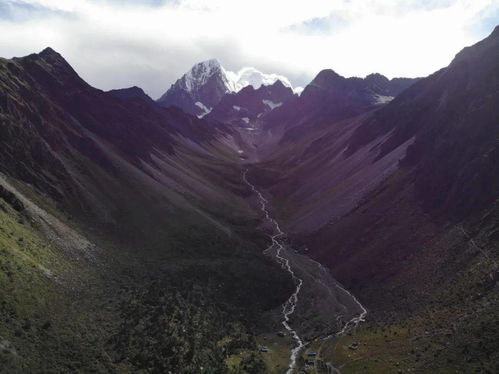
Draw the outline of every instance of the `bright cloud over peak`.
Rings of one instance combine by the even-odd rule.
[[[485,37],[499,21],[499,4],[497,0],[397,0],[393,1],[373,0],[313,0],[301,1],[279,0],[125,0],[2,0],[0,7],[0,56],[7,57],[26,55],[50,46],[60,52],[90,84],[105,89],[139,85],[156,98],[195,63],[217,57],[227,69],[236,71],[245,66],[252,66],[260,70],[287,76],[295,86],[306,85],[321,69],[330,68],[345,76],[364,76],[375,71],[389,76],[425,76],[446,65],[460,49]]]

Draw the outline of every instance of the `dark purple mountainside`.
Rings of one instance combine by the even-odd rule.
[[[265,243],[261,234],[255,231],[257,217],[242,197],[249,193],[242,181],[235,151],[224,143],[232,131],[226,126],[203,121],[176,108],[164,109],[137,88],[104,92],[86,84],[58,53],[49,48],[40,53],[21,58],[0,60],[0,373],[89,372],[103,373],[166,372],[170,370],[195,373],[202,364],[219,373],[227,372],[225,338],[233,349],[257,349],[253,330],[267,324],[258,320],[262,314],[281,305],[292,291],[292,284],[278,266],[263,257],[261,248]],[[258,365],[258,360],[249,358],[245,364]]]
[[[179,136],[199,144],[215,138],[221,127],[214,127],[178,110],[161,108],[138,89],[120,90],[108,93],[95,89],[84,82],[58,53],[48,48],[38,54],[34,54],[20,59],[2,60],[2,85],[1,100],[3,115],[1,131],[3,144],[0,162],[14,176],[53,193],[54,197],[59,199],[68,193],[84,196],[89,194],[81,179],[78,186],[68,187],[79,178],[72,174],[82,172],[81,161],[75,157],[75,151],[98,166],[111,171],[117,166],[111,161],[118,157],[141,169],[146,174],[153,174],[146,165],[157,169],[165,156],[176,153],[175,147],[181,144]],[[81,206],[93,206],[82,202]],[[98,195],[107,190],[102,189]]]
[[[300,97],[301,104],[295,112],[299,120],[288,118],[290,125],[280,136],[286,140],[252,171],[253,177],[271,193],[281,225],[302,250],[330,267],[334,276],[363,301],[373,319],[352,338],[344,338],[344,344],[354,341],[369,342],[354,362],[342,357],[341,348],[329,356],[340,358],[343,372],[380,372],[386,372],[383,362],[372,358],[386,356],[388,362],[398,362],[398,367],[415,368],[416,372],[474,371],[493,372],[498,370],[498,334],[497,321],[499,266],[499,27],[488,38],[458,53],[449,66],[413,84],[386,105],[373,110],[368,97],[346,88],[355,85],[331,72],[322,72]],[[330,106],[317,105],[320,92],[329,92]]]
[[[488,38],[460,52],[448,67],[419,82],[406,91],[391,104],[376,113],[359,127],[352,136],[347,153],[352,154],[360,147],[378,137],[390,133],[388,139],[380,145],[378,158],[381,158],[411,138],[415,138],[414,144],[409,147],[407,155],[402,161],[402,165],[416,168],[416,192],[427,208],[436,209],[447,215],[458,218],[463,218],[490,205],[496,199],[499,186],[497,156],[497,146],[499,109],[497,105],[499,98],[499,77],[498,73],[499,57],[499,33],[497,28]]]
[[[190,70],[179,79],[158,99],[158,103],[165,107],[171,107],[175,106],[188,113],[198,116],[202,116],[208,113],[221,99],[225,94],[233,90],[229,81],[223,68],[216,59],[213,59],[196,64]]]
[[[273,85],[263,85],[256,89],[251,86],[247,86],[237,93],[230,93],[225,95],[221,100],[206,117],[207,120],[211,120],[239,126],[245,126],[258,120],[264,115],[290,101],[296,97],[291,88],[284,85],[281,81],[277,80]]]
[[[116,89],[108,91],[109,94],[119,99],[126,100],[140,99],[148,101],[152,100],[140,87],[134,86],[135,87],[131,87],[122,89]]]
[[[377,110],[388,103],[419,79],[397,78],[390,80],[380,74],[371,74],[364,78],[345,78],[330,70],[323,70],[305,88],[300,96],[294,96],[282,104],[254,120],[250,119],[253,134],[248,138],[245,133],[241,134],[241,146],[252,160],[263,160],[272,153],[279,150],[287,145],[291,146],[314,134],[318,135],[320,131],[341,120],[348,119],[367,112]],[[222,112],[208,118],[231,120],[223,114],[231,112],[227,104]]]
[[[304,124],[308,129],[312,126],[319,126],[360,114],[368,110],[389,102],[402,91],[414,83],[418,79],[398,78],[390,80],[380,74],[372,74],[364,78],[345,78],[331,70],[323,70],[305,88],[300,97],[276,110],[266,118],[266,127],[282,126],[290,128]],[[300,129],[288,133],[287,138],[294,136],[299,136]]]

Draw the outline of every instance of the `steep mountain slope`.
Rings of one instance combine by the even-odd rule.
[[[322,70],[302,93],[253,122],[253,130],[251,134],[239,132],[240,139],[239,146],[246,154],[250,160],[257,161],[273,158],[272,153],[286,153],[285,148],[295,146],[313,138],[317,139],[323,136],[321,131],[335,128],[334,124],[379,108],[391,101],[395,96],[418,80],[416,79],[397,78],[390,80],[379,74],[372,74],[363,79],[359,78],[345,78],[330,70]]]
[[[206,117],[207,120],[220,122],[233,125],[242,126],[248,126],[249,123],[253,123],[274,109],[293,99],[295,96],[291,88],[287,87],[281,81],[277,81],[271,85],[262,85],[257,89],[250,85],[238,92],[225,95],[221,100]]]
[[[345,153],[349,157],[357,152],[363,144],[387,135],[386,139],[378,145],[376,159],[382,159],[393,150],[411,138],[415,139],[400,164],[400,171],[384,183],[384,188],[414,191],[409,198],[439,226],[443,223],[453,225],[478,221],[484,224],[483,229],[488,230],[485,221],[492,219],[499,192],[497,173],[497,142],[499,131],[497,120],[499,114],[498,105],[499,27],[488,38],[460,52],[448,67],[421,81],[406,91],[390,104],[366,120],[353,134]],[[378,192],[378,197],[372,201],[383,198],[384,192]]]
[[[410,88],[391,105],[381,110],[355,132],[347,153],[353,153],[357,147],[369,141],[380,134],[386,134],[393,131],[389,138],[381,147],[379,158],[415,135],[416,141],[409,151],[407,159],[403,162],[409,166],[418,165],[417,186],[418,195],[424,200],[427,207],[441,208],[458,216],[469,215],[470,211],[482,209],[493,202],[499,189],[498,179],[494,178],[496,168],[497,110],[498,65],[499,57],[499,29],[496,29],[489,37],[473,46],[462,50],[447,68],[441,70]]]
[[[143,176],[145,183],[158,183],[162,177],[165,184],[177,184],[188,168],[178,172],[165,164],[167,156],[176,156],[175,163],[183,163],[179,154],[182,150],[193,157],[201,153],[196,148],[203,148],[200,143],[212,141],[217,133],[217,128],[177,111],[159,108],[154,102],[144,98],[129,100],[116,99],[110,94],[94,89],[81,80],[61,56],[50,50],[45,50],[41,54],[11,61],[4,61],[5,80],[2,101],[3,118],[2,140],[6,143],[1,158],[3,169],[9,171],[12,175],[48,192],[53,198],[74,209],[96,209],[107,204],[111,196],[102,196],[107,189],[84,185],[89,182],[88,176],[94,177],[90,184],[102,182],[90,169],[97,166],[112,176],[119,174],[129,177],[138,172]],[[80,156],[90,163],[87,170],[82,168]],[[176,191],[163,192],[175,196]],[[196,186],[191,186],[190,191],[194,191]],[[17,146],[21,140],[24,146]],[[161,177],[155,171],[161,171]],[[184,200],[180,195],[178,201]]]
[[[327,358],[340,365],[342,373],[411,371],[422,372],[494,372],[498,370],[497,322],[499,261],[497,226],[499,189],[498,178],[499,27],[488,38],[460,52],[449,66],[415,83],[387,105],[369,112],[370,103],[342,96],[336,89],[343,80],[327,72],[334,82],[332,96],[339,105],[329,108],[329,118],[338,120],[324,121],[322,126],[315,126],[318,115],[284,132],[282,145],[271,157],[252,171],[253,175],[275,197],[276,212],[297,245],[331,268],[334,276],[356,294],[369,310],[371,321],[352,336],[314,345]],[[360,342],[359,349],[346,349],[352,342]]]
[[[87,85],[60,55],[50,48],[23,58],[0,59],[0,186],[0,259],[0,317],[0,371],[9,373],[86,372],[141,372],[156,373],[171,370],[181,373],[198,373],[201,366],[208,372],[230,372],[226,361],[242,347],[256,349],[253,333],[257,327],[271,322],[261,321],[261,315],[280,305],[291,291],[290,280],[260,253],[265,241],[254,230],[256,218],[243,197],[251,192],[242,183],[236,153],[227,145],[231,130],[221,125],[200,120],[177,109],[162,108],[136,88],[103,92]],[[258,357],[250,357],[240,365],[261,365]]]
[[[331,70],[323,70],[307,85],[302,93],[295,101],[281,107],[266,119],[265,127],[272,128],[282,126],[286,128],[286,139],[292,141],[297,140],[311,127],[334,122],[360,114],[381,104],[387,103],[406,88],[413,84],[417,79],[398,78],[390,80],[379,74],[372,74],[363,79],[354,77],[350,78],[345,78]],[[291,127],[296,129],[290,131]]]

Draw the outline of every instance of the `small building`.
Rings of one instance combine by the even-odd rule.
[[[261,347],[260,349],[260,353],[261,352],[265,353],[268,352],[268,348],[264,347]]]
[[[357,350],[359,346],[359,343],[357,342],[352,343],[351,346],[350,344],[348,348],[352,350]]]
[[[305,359],[305,364],[308,365],[314,365],[315,361],[312,359],[307,359],[306,361]]]
[[[315,357],[318,355],[316,354],[318,353],[314,352],[311,351],[307,353],[307,356],[310,357]]]

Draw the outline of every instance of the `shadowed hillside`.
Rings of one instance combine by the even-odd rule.
[[[331,268],[334,276],[356,294],[369,310],[370,321],[351,337],[342,338],[334,350],[328,344],[316,347],[329,352],[326,356],[342,363],[342,373],[405,371],[413,368],[417,372],[497,372],[497,318],[494,312],[498,305],[498,249],[497,222],[499,190],[498,178],[499,100],[499,35],[497,27],[488,38],[460,52],[449,66],[413,84],[388,104],[375,110],[351,111],[341,121],[325,120],[320,129],[307,129],[298,140],[295,129],[305,128],[306,123],[291,129],[295,140],[277,149],[251,172],[274,197],[274,208],[298,247]],[[345,348],[355,340],[367,345],[354,352]],[[283,139],[291,139],[284,132]]]
[[[199,120],[176,109],[164,109],[136,89],[103,92],[87,85],[58,53],[48,48],[37,55],[0,61],[0,167],[1,173],[0,214],[1,226],[0,319],[0,371],[7,373],[92,372],[135,372],[164,373],[167,369],[180,373],[222,373],[231,371],[224,361],[241,348],[256,349],[253,334],[263,324],[259,316],[281,304],[291,289],[291,282],[277,267],[260,254],[265,241],[254,229],[258,221],[243,198],[251,192],[242,184],[234,153],[226,144],[230,129]],[[240,365],[261,365],[255,356]]]

